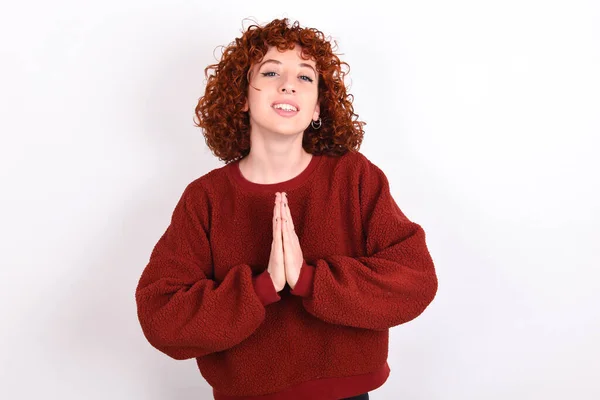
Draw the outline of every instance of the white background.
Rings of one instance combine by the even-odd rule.
[[[383,169],[389,177],[394,196],[406,214],[424,227],[441,282],[436,299],[420,318],[391,330],[390,361],[393,376],[370,398],[414,400],[494,399],[600,399],[600,300],[600,176],[600,5],[595,1],[402,1],[393,6],[379,1],[360,2],[204,1],[105,0],[101,1],[4,1],[0,13],[1,246],[0,395],[3,399],[110,399],[114,400],[211,399],[211,392],[192,360],[175,361],[153,349],[145,340],[137,321],[134,296],[137,281],[153,247],[167,225],[174,206],[187,183],[221,164],[207,149],[199,129],[193,126],[193,110],[204,89],[203,69],[220,55],[218,47],[234,40],[251,17],[262,23],[283,15],[320,29],[338,41],[340,56],[350,64],[350,92],[356,96],[355,109],[367,125],[362,152]]]

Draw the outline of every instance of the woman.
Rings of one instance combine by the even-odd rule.
[[[344,66],[320,31],[277,19],[262,27],[253,25],[225,49],[220,63],[207,67],[213,71],[196,109],[197,120],[213,153],[226,164],[189,183],[175,208],[170,225],[153,250],[136,290],[139,321],[146,337],[155,348],[177,360],[195,358],[201,374],[211,386],[216,400],[307,400],[368,399],[368,392],[383,385],[391,372],[387,363],[389,328],[413,320],[430,305],[437,291],[437,278],[422,228],[404,215],[391,196],[388,181],[383,172],[358,151],[363,135],[363,122],[358,122],[344,84]]]

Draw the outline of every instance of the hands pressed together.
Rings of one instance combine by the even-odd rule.
[[[303,264],[303,256],[298,237],[295,231],[287,199],[286,193],[278,193],[276,195],[273,219],[273,239],[268,267],[267,269],[272,279],[277,292],[282,290],[287,282],[293,290],[298,280],[301,268]]]

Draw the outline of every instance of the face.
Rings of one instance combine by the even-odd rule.
[[[318,120],[319,116],[318,95],[318,75],[316,71],[316,63],[312,60],[306,60],[301,57],[301,49],[298,45],[292,50],[281,51],[272,46],[265,55],[263,59],[251,68],[247,100],[244,111],[249,111],[251,130],[253,132],[273,133],[287,135],[303,133],[312,120]]]

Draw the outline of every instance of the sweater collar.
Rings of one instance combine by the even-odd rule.
[[[269,184],[261,184],[250,181],[243,176],[239,167],[239,160],[229,164],[228,169],[231,177],[235,184],[248,191],[268,192],[289,191],[295,188],[302,186],[308,179],[320,163],[323,156],[319,155],[313,155],[310,162],[300,174],[286,181]]]

